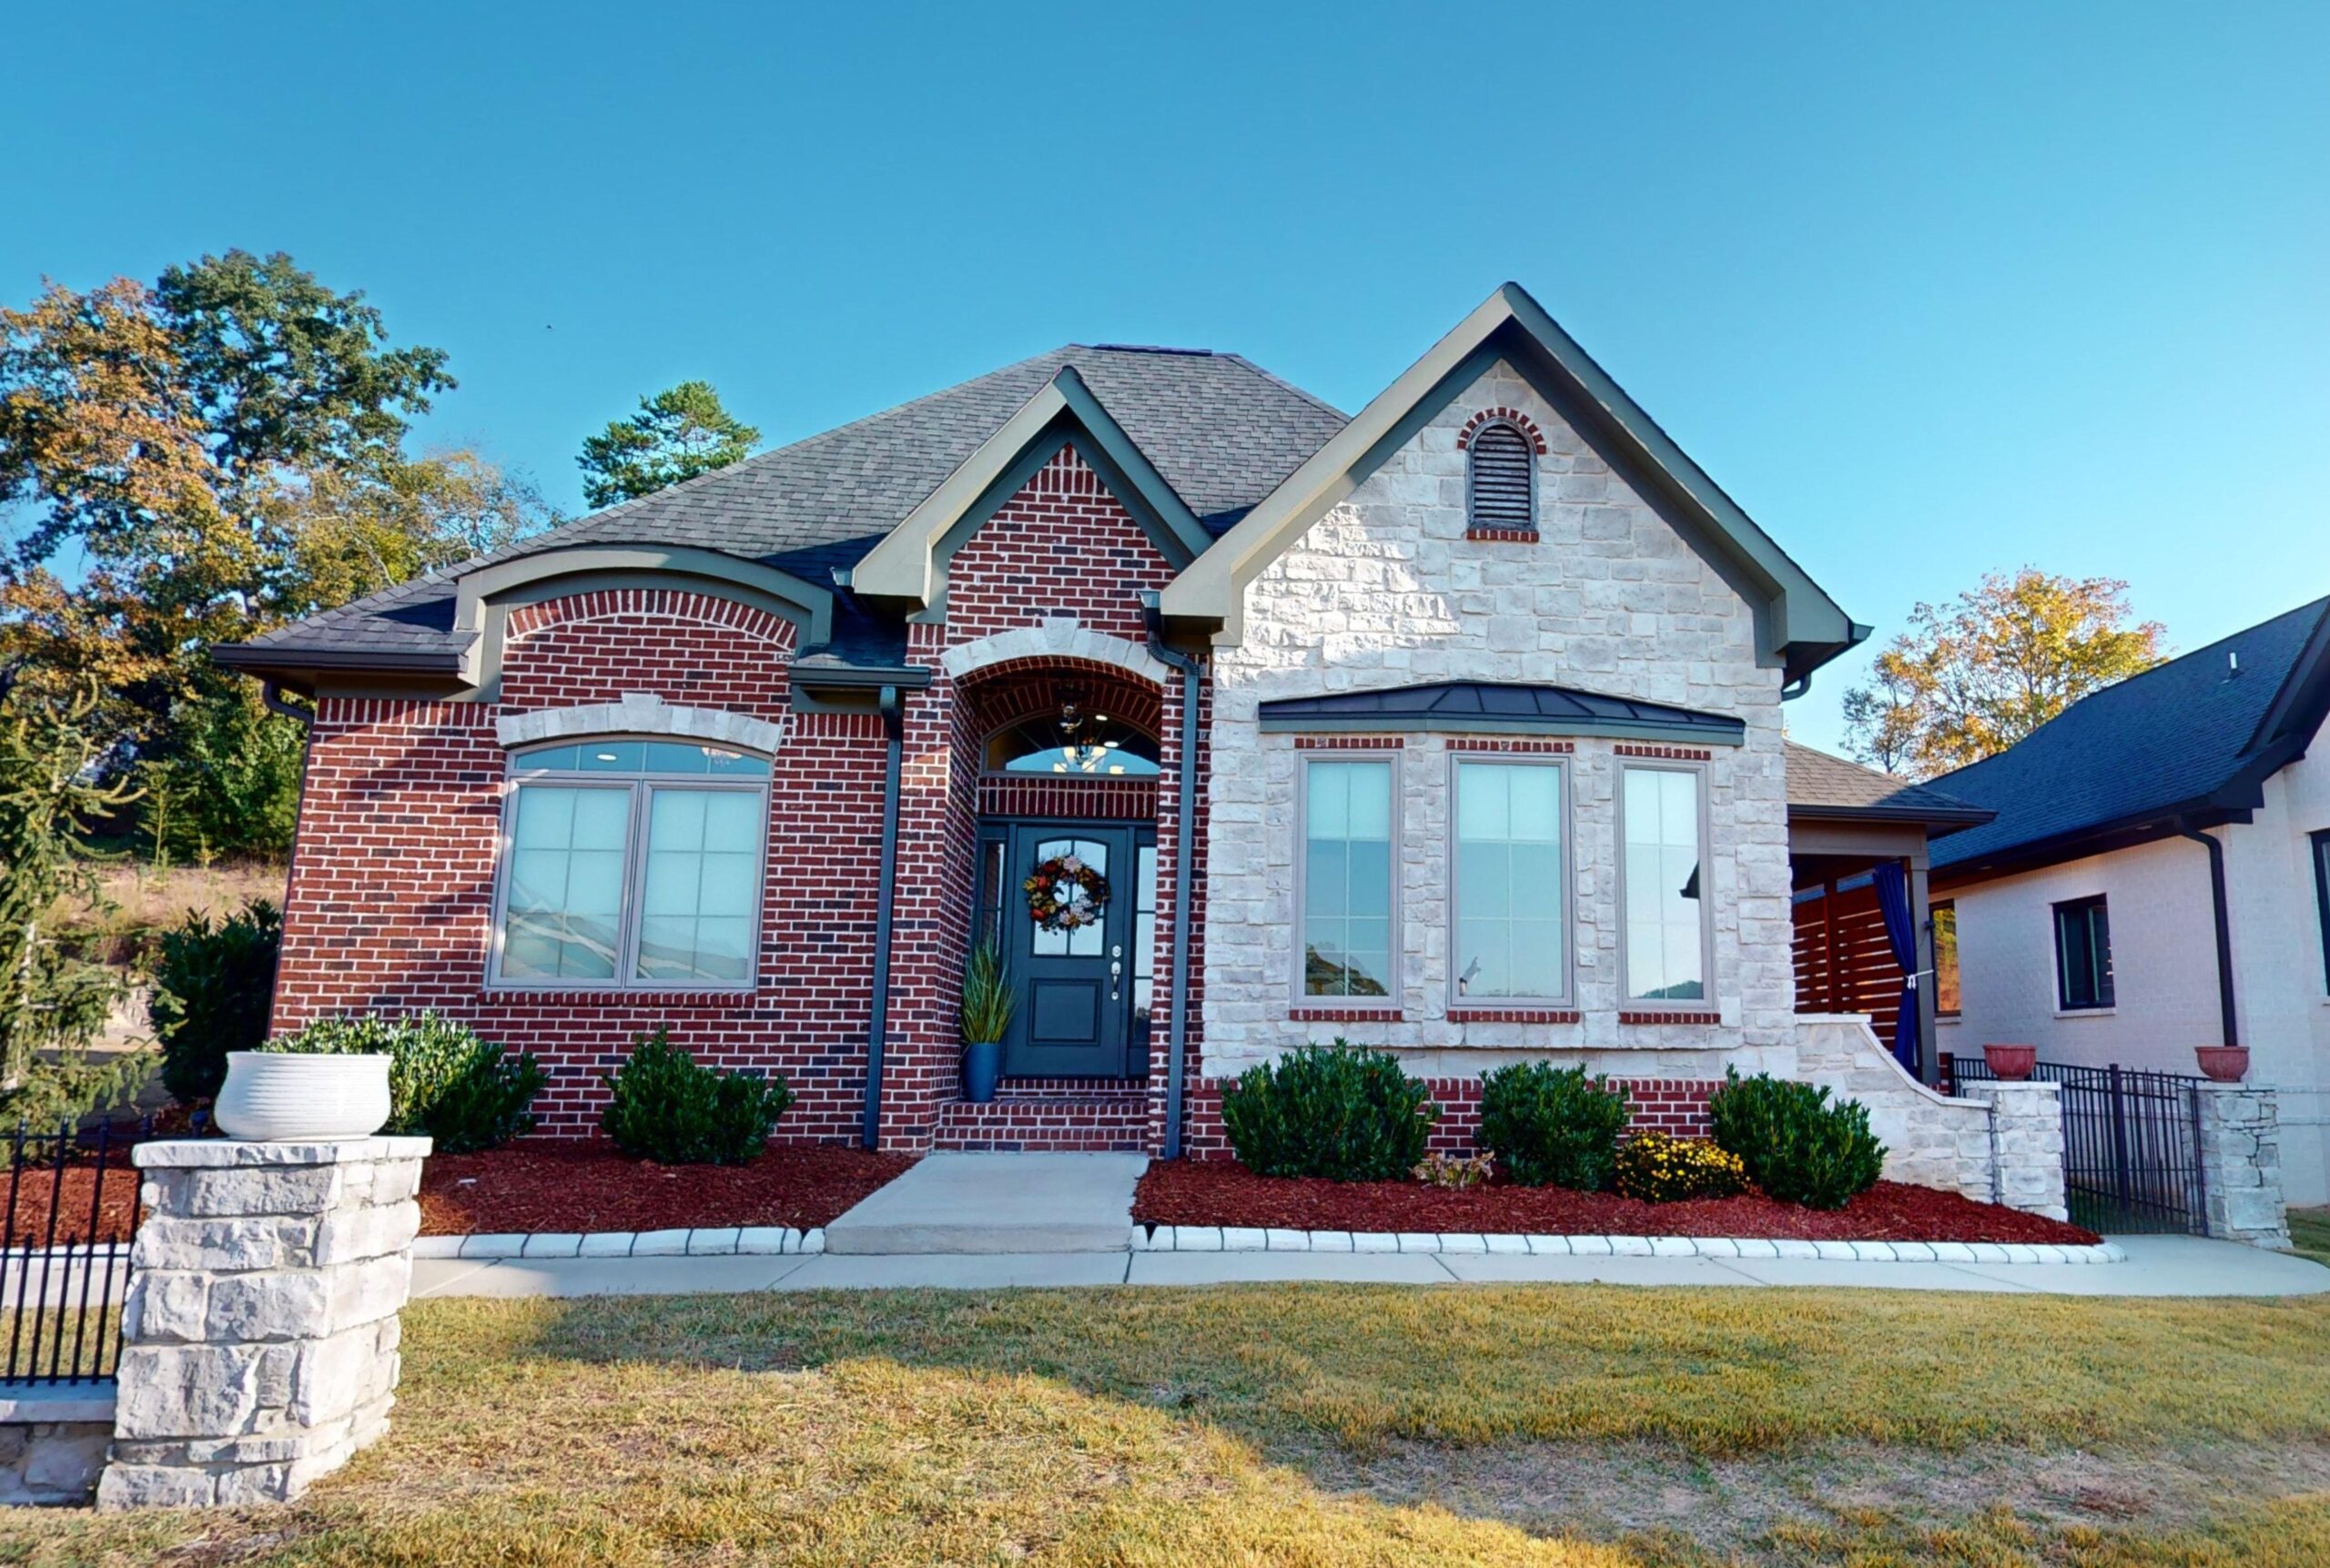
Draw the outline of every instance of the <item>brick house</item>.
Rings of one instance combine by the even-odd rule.
[[[439,1008],[545,1062],[544,1131],[592,1131],[604,1068],[656,1025],[709,1061],[781,1070],[800,1095],[784,1136],[897,1147],[1220,1148],[1220,1081],[1297,1043],[1342,1036],[1397,1049],[1451,1107],[1444,1138],[1462,1146],[1485,1067],[1548,1053],[1629,1080],[1645,1119],[1688,1130],[1726,1065],[1834,1076],[1923,1104],[1864,1027],[1810,1049],[1791,973],[1790,787],[1780,703],[1869,630],[1856,624],[1515,285],[1494,293],[1353,419],[1231,354],[1094,345],[1045,354],[230,648],[219,660],[316,702],[273,1027],[346,1010]],[[994,1102],[962,1099],[957,1011],[966,953],[987,932],[1005,944],[1020,1002]],[[1037,865],[1071,855],[1098,875],[1080,926],[1035,920],[1022,885]]]
[[[1931,873],[1945,936],[1943,976],[1954,1008],[1940,1023],[1945,1050],[1975,1056],[1985,1042],[2033,1043],[2046,1062],[2194,1074],[2194,1047],[2240,1044],[2251,1050],[2248,1083],[2276,1091],[2283,1189],[2292,1205],[2330,1202],[2330,761],[2314,753],[2330,709],[2330,599],[2317,599],[2084,698],[2007,751],[1934,781],[1934,787],[1994,813],[1989,823],[1936,842]]]

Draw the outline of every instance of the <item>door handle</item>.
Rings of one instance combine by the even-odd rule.
[[[1112,961],[1110,967],[1111,986],[1110,1001],[1119,999],[1119,979],[1122,966],[1120,962]]]

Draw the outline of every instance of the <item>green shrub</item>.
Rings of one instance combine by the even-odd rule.
[[[1506,1178],[1526,1187],[1550,1185],[1586,1191],[1603,1190],[1610,1184],[1619,1136],[1628,1123],[1631,1110],[1625,1091],[1599,1075],[1589,1078],[1583,1067],[1557,1068],[1544,1061],[1509,1065],[1484,1075],[1480,1143],[1495,1156]]]
[[[1625,1197],[1654,1203],[1733,1196],[1746,1189],[1747,1176],[1739,1157],[1707,1141],[1677,1138],[1658,1132],[1647,1132],[1632,1138],[1617,1149],[1615,1161],[1616,1189]]]
[[[391,1115],[386,1130],[400,1134],[426,1134],[435,1141],[437,1153],[461,1153],[494,1147],[532,1128],[530,1102],[548,1080],[530,1052],[508,1058],[502,1047],[482,1039],[466,1025],[430,1011],[405,1017],[370,1016],[323,1018],[257,1048],[288,1054],[389,1054]]]
[[[662,1164],[742,1165],[761,1156],[777,1118],[794,1103],[795,1096],[781,1076],[723,1071],[697,1065],[687,1051],[670,1043],[665,1028],[636,1037],[631,1056],[615,1072],[605,1077],[612,1097],[601,1118],[603,1130],[624,1152]]]
[[[1857,1101],[1830,1102],[1828,1088],[1762,1075],[1742,1079],[1734,1068],[1711,1100],[1709,1109],[1716,1142],[1739,1157],[1750,1179],[1769,1197],[1820,1209],[1838,1209],[1879,1179],[1885,1149],[1869,1130],[1867,1108]]]
[[[257,1049],[266,1037],[281,936],[280,912],[272,903],[258,898],[216,924],[198,912],[160,936],[154,969],[156,988],[148,1011],[162,1048],[161,1077],[173,1097],[184,1104],[216,1097],[226,1075],[228,1052]]]
[[[1224,1093],[1222,1114],[1228,1138],[1240,1162],[1258,1175],[1322,1178],[1337,1180],[1388,1180],[1404,1178],[1423,1160],[1429,1134],[1440,1113],[1423,1083],[1410,1077],[1389,1053],[1356,1048],[1339,1037],[1332,1047],[1305,1047],[1241,1075]]]
[[[960,1014],[960,1028],[965,1045],[1001,1042],[1006,1038],[1018,999],[1000,946],[991,936],[973,948],[967,962]]]

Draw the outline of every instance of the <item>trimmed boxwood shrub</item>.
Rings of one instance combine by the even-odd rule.
[[[1561,1069],[1543,1061],[1500,1067],[1484,1076],[1480,1142],[1495,1156],[1501,1171],[1513,1182],[1529,1186],[1550,1185],[1586,1191],[1601,1190],[1610,1184],[1619,1136],[1631,1118],[1626,1093],[1600,1075],[1589,1078],[1582,1066]]]
[[[1705,1140],[1681,1139],[1659,1132],[1647,1132],[1632,1138],[1616,1151],[1616,1182],[1618,1192],[1627,1198],[1655,1203],[1734,1196],[1744,1189],[1748,1179],[1739,1157]]]
[[[1745,1078],[1728,1068],[1726,1084],[1712,1096],[1709,1111],[1716,1143],[1739,1157],[1749,1177],[1768,1197],[1817,1209],[1839,1209],[1880,1179],[1885,1148],[1869,1129],[1867,1108],[1854,1100],[1830,1101],[1828,1088],[1762,1074]]]
[[[1409,1077],[1390,1053],[1354,1047],[1339,1037],[1332,1047],[1307,1046],[1244,1073],[1223,1092],[1222,1114],[1229,1142],[1242,1165],[1260,1175],[1282,1177],[1314,1177],[1344,1181],[1404,1179],[1423,1158],[1430,1132],[1441,1111],[1422,1082]]]
[[[794,1103],[795,1095],[782,1076],[747,1071],[726,1072],[698,1065],[685,1049],[671,1044],[666,1029],[659,1027],[653,1034],[637,1037],[630,1057],[613,1073],[604,1077],[612,1096],[602,1116],[602,1128],[625,1153],[662,1164],[743,1165],[762,1155],[777,1119]]]
[[[155,991],[147,1008],[162,1050],[161,1077],[173,1097],[184,1105],[215,1098],[223,1085],[228,1052],[257,1049],[266,1039],[281,936],[280,911],[268,900],[257,899],[215,924],[203,913],[190,913],[179,926],[160,933],[154,965]]]
[[[530,1052],[508,1058],[501,1046],[484,1040],[462,1022],[429,1011],[405,1017],[366,1016],[322,1018],[258,1048],[290,1054],[390,1054],[390,1118],[388,1132],[431,1136],[439,1153],[463,1153],[495,1147],[532,1128],[530,1102],[546,1082],[546,1075]]]

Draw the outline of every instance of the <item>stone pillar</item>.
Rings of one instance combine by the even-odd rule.
[[[132,1253],[111,1462],[97,1488],[99,1507],[222,1505],[289,1500],[385,1431],[399,1371],[399,1314],[410,1293],[411,1241],[419,1227],[418,1189],[426,1138],[377,1138],[329,1142],[160,1141],[137,1147],[147,1212]]]
[[[1993,1201],[2013,1209],[2058,1219],[2068,1219],[2064,1162],[2065,1138],[2059,1086],[2051,1082],[1975,1080],[1958,1085],[1959,1098],[1987,1104],[1991,1114],[1990,1137]]]
[[[2277,1098],[2274,1090],[2247,1085],[2210,1082],[2198,1087],[2200,1149],[2209,1235],[2284,1251],[2290,1248],[2280,1169]]]

